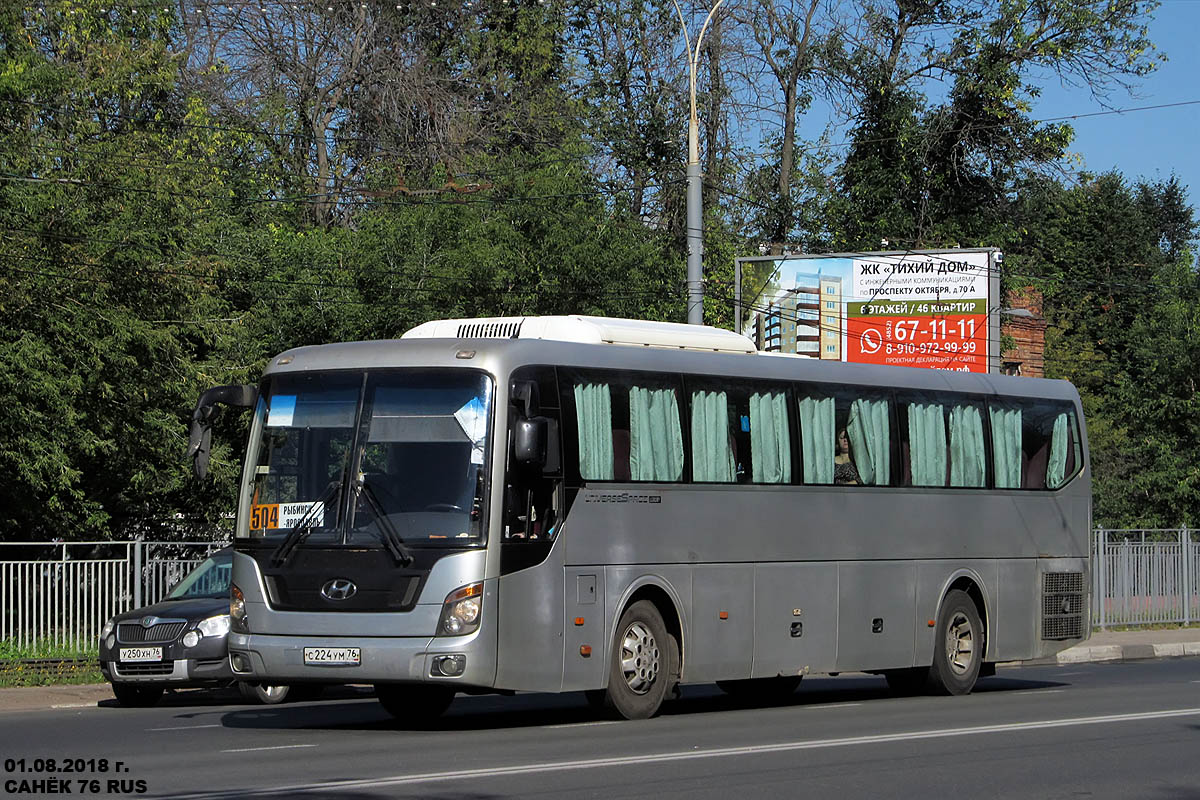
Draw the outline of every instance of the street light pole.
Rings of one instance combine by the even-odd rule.
[[[687,24],[677,0],[673,0],[682,26],[689,66],[690,86],[690,111],[688,137],[688,161],[686,167],[687,191],[687,231],[688,251],[687,274],[687,320],[689,324],[703,324],[703,268],[702,264],[703,244],[702,177],[699,153],[699,139],[696,100],[697,69],[702,41],[706,30],[723,0],[719,0],[710,10],[698,36],[693,50],[688,33]]]

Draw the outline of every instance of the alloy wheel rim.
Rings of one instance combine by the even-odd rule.
[[[631,624],[626,630],[622,638],[620,654],[620,664],[623,676],[629,689],[636,694],[643,695],[647,693],[654,683],[659,670],[660,658],[659,647],[652,633],[644,623],[638,621]]]
[[[972,666],[975,656],[975,647],[973,627],[968,617],[960,612],[956,612],[947,628],[945,641],[947,661],[952,670],[959,675],[967,674]]]

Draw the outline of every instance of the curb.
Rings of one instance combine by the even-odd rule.
[[[1060,652],[1051,663],[1064,664],[1073,664],[1097,662],[1125,661],[1200,655],[1200,641],[1179,643],[1084,646],[1077,646]]]

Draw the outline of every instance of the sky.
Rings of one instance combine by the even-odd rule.
[[[1071,121],[1077,135],[1069,150],[1078,159],[1073,168],[1098,173],[1116,169],[1130,182],[1140,179],[1167,180],[1174,174],[1187,189],[1191,205],[1200,208],[1200,102],[1194,104],[1088,117]],[[1163,0],[1149,27],[1150,38],[1167,57],[1158,70],[1142,80],[1132,96],[1122,89],[1113,92],[1106,103],[1114,110],[1200,101],[1200,51],[1196,36],[1200,29],[1200,0]],[[1046,83],[1034,109],[1034,118],[1047,119],[1107,110],[1084,89],[1060,86],[1056,80]]]

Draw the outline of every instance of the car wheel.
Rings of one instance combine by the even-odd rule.
[[[287,699],[289,692],[289,686],[285,685],[254,684],[246,682],[239,682],[239,690],[244,698],[250,702],[272,705],[282,703]]]
[[[144,686],[125,683],[112,683],[112,690],[119,704],[126,707],[147,707],[154,706],[161,698],[164,692],[164,687]]]

